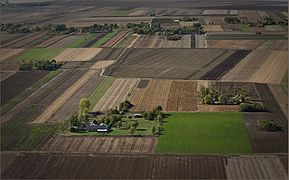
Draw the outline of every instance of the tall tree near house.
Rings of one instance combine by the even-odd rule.
[[[89,99],[87,98],[82,98],[79,103],[79,116],[83,116],[88,114],[90,106],[91,105]]]

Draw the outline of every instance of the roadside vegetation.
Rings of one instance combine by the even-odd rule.
[[[249,139],[246,131],[245,124],[240,113],[223,113],[219,112],[217,113],[170,113],[166,115],[168,117],[164,123],[163,127],[165,130],[159,138],[159,141],[157,145],[156,152],[161,154],[165,153],[174,154],[188,153],[197,154],[251,154],[252,151]]]

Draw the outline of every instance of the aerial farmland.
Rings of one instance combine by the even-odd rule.
[[[231,0],[227,1],[135,0],[85,0],[81,1],[73,0],[1,0],[0,64],[1,72],[1,116],[0,120],[1,134],[1,179],[275,179],[288,179],[288,2],[282,0],[240,1]]]

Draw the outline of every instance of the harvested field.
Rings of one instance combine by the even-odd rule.
[[[47,34],[47,32],[34,32],[36,33],[31,33],[25,36],[9,42],[5,44],[2,45],[2,47],[9,48],[25,48],[32,47],[39,42],[40,39],[44,38]]]
[[[112,47],[120,41],[121,41],[121,39],[129,32],[127,31],[121,31],[118,33],[109,40],[104,44],[103,43],[102,47]]]
[[[114,63],[116,61],[114,60],[105,60],[101,61],[102,60],[98,61],[97,61],[95,65],[94,65],[89,69],[104,69],[108,67]]]
[[[207,48],[220,48],[231,49],[248,50],[253,50],[255,49],[265,41],[263,40],[242,40],[238,41],[234,40],[207,40]]]
[[[204,31],[211,32],[223,32],[224,31],[222,27],[219,25],[204,25],[203,28],[204,26]]]
[[[129,95],[136,85],[138,81],[139,80],[131,79],[118,79],[116,80],[115,80],[109,89],[106,93],[100,100],[93,109],[93,111],[96,111],[105,112],[110,109],[113,108],[118,107],[120,103],[127,99]]]
[[[1,56],[0,58],[0,62],[2,62],[2,61],[12,57],[12,58],[16,56],[22,52],[23,51],[25,50],[23,49],[3,49],[1,48],[0,52]]]
[[[245,57],[251,52],[247,50],[238,50],[233,53],[228,57],[220,63],[210,70],[205,73],[205,74],[201,76],[201,79],[220,79],[224,74],[230,70],[237,64]]]
[[[287,171],[284,169],[282,164],[277,156],[273,156],[260,155],[256,156],[248,156],[232,157],[228,157],[226,160],[226,165],[225,165],[227,177],[229,179],[281,179],[279,180],[284,179],[284,180],[288,178]]]
[[[2,105],[6,103],[18,94],[25,89],[29,87],[34,83],[39,80],[43,77],[49,73],[49,71],[35,71],[31,72],[18,72],[1,82],[1,103]]]
[[[165,111],[167,108],[168,98],[170,91],[172,81],[162,80],[151,80],[147,86],[148,87],[143,88],[139,88],[135,89],[131,97],[131,101],[134,106],[132,110],[135,111],[142,111],[151,110],[160,104]]]
[[[47,40],[41,43],[36,46],[38,48],[43,48],[51,46],[53,44],[58,43],[56,42],[60,41],[68,36],[69,35],[59,35],[55,36],[51,38],[50,38]],[[55,48],[57,48],[56,46]]]
[[[80,36],[76,35],[71,35],[69,36],[68,36],[64,38],[60,39],[62,40],[57,41],[54,43],[48,46],[48,48],[65,48],[69,46],[73,41],[77,40]]]
[[[158,80],[141,80],[130,98],[131,101],[134,106],[132,110],[137,112],[142,111],[146,111],[151,110],[157,106],[161,105],[164,111],[197,111],[197,82],[191,81],[180,81]]]
[[[151,154],[155,152],[155,147],[157,143],[157,137],[85,137],[62,136],[58,137],[53,137],[39,150],[43,151],[56,152],[75,152],[96,153],[103,153],[126,154]]]
[[[11,164],[7,170],[1,174],[1,178],[5,179],[9,178],[16,179],[22,178],[37,179],[120,179],[185,179],[226,179],[226,174],[224,162],[225,158],[218,156],[169,156],[147,155],[112,155],[82,154],[42,153],[21,153]]]
[[[250,82],[254,82],[275,83],[280,83],[283,77],[287,70],[287,65],[288,55],[287,51],[281,51],[261,50],[255,50],[248,55],[239,63],[221,78],[221,80],[229,81]]]
[[[205,10],[201,13],[203,14],[208,15],[225,15],[229,14],[228,10]]]
[[[165,42],[164,42],[162,47],[165,48],[191,48],[191,35],[183,35],[181,39],[176,41],[172,41],[165,39]]]
[[[175,79],[198,79],[208,71],[214,67],[219,64],[232,54],[234,51],[227,50],[213,49],[174,49],[129,49],[111,66],[105,71],[105,75],[120,77],[154,78]]]
[[[93,59],[96,55],[102,51],[102,49],[100,48],[69,48],[65,50],[60,54],[54,58],[57,61],[89,61]]]
[[[206,36],[202,35],[195,34],[195,48],[205,48],[206,46],[206,42],[205,37]]]
[[[71,86],[57,99],[50,105],[44,113],[40,115],[37,119],[32,122],[34,123],[44,123],[54,116],[57,111],[80,89],[83,86],[94,76],[96,76],[99,71],[93,70],[89,70],[84,74]],[[97,64],[96,62],[95,66]]]
[[[117,59],[117,58],[121,53],[124,49],[120,48],[103,48],[102,51],[101,51],[92,59],[95,60],[104,60],[108,59],[109,60],[113,60]]]
[[[171,85],[170,92],[168,96],[167,104],[166,109],[168,111],[196,111],[197,109],[197,96],[198,98],[197,89],[197,82],[175,81],[173,81]]]

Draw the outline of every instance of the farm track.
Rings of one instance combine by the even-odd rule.
[[[67,137],[63,136],[58,137],[54,137],[49,140],[44,146],[39,149],[39,151],[58,152],[71,152],[94,153],[102,153],[123,154],[151,154],[155,152],[155,148],[157,143],[157,137],[90,137],[84,136],[86,137],[69,136]]]
[[[215,66],[215,67],[204,74],[201,78],[202,79],[209,80],[216,80],[220,79],[223,75],[231,69],[237,64],[246,56],[251,52],[247,50],[237,50],[239,51],[235,51],[235,52],[220,63]]]
[[[134,79],[118,79],[114,81],[114,82],[105,94],[96,105],[93,109],[93,111],[98,111],[105,112],[110,109],[113,108],[118,107],[120,103],[127,99],[128,96],[135,86],[137,84],[138,80]]]
[[[17,72],[8,78],[2,81],[1,84],[1,104],[3,105],[25,89],[29,87],[42,78],[50,72],[48,71],[36,71],[32,72]]]

